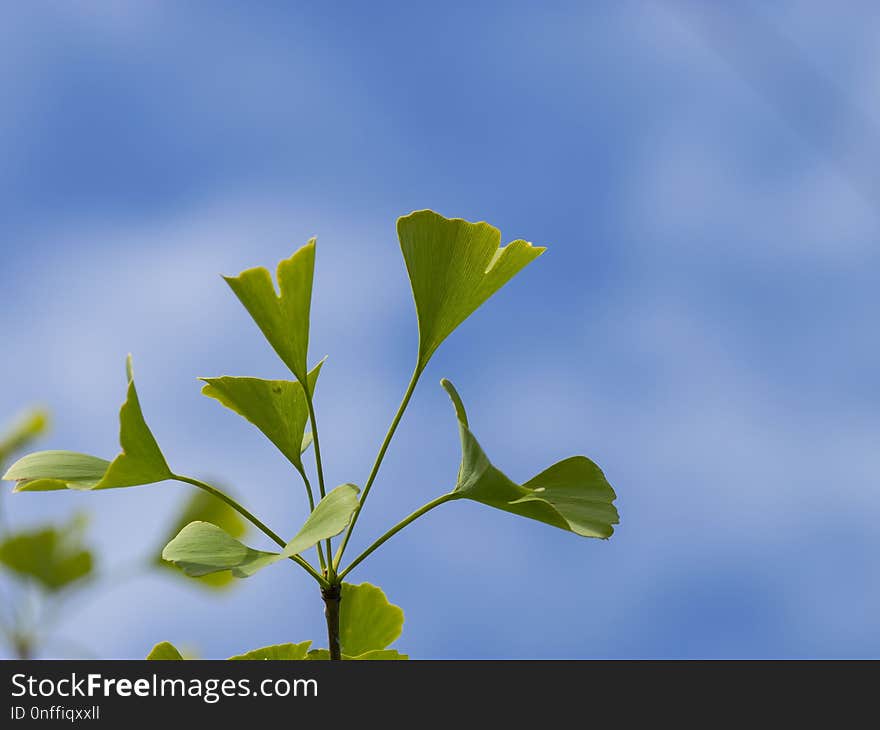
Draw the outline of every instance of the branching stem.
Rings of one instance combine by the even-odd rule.
[[[421,367],[416,367],[412,375],[405,393],[383,441],[364,488],[358,507],[353,516],[333,563],[334,569],[338,569],[344,552],[347,546],[359,516],[368,497],[369,493],[391,441],[412,396],[422,371]]]
[[[211,494],[224,502],[244,517],[282,548],[286,546],[286,542],[249,511],[233,499],[215,487],[192,477],[188,477],[174,474],[170,478],[174,480],[193,485]],[[298,555],[293,555],[291,559],[306,570],[323,587],[329,586],[329,582],[321,575],[306,561]]]
[[[343,570],[339,575],[340,581],[346,577],[356,566],[388,540],[408,525],[429,511],[442,504],[459,498],[459,495],[454,493],[447,493],[428,503],[414,512],[390,529],[368,547]]]

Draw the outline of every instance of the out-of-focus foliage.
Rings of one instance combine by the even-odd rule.
[[[8,533],[0,543],[0,564],[21,577],[35,581],[43,588],[49,591],[58,591],[86,577],[92,572],[94,560],[92,554],[83,544],[83,533],[88,521],[83,515],[77,515],[65,525],[55,527],[51,526]]]

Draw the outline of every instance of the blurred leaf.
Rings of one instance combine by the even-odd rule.
[[[524,267],[544,252],[545,248],[535,247],[523,240],[517,240],[501,248],[501,231],[484,222],[471,223],[461,219],[448,219],[430,210],[420,210],[398,219],[397,226],[401,249],[406,263],[416,305],[419,329],[419,369],[423,369],[436,349],[453,330]]]
[[[30,410],[16,420],[11,427],[0,439],[0,466],[14,453],[25,448],[48,429],[49,421],[48,410],[35,408]]]
[[[21,576],[32,579],[48,590],[57,591],[87,576],[93,569],[93,555],[82,544],[82,535],[86,520],[81,516],[77,516],[66,525],[55,527],[47,527],[8,534],[0,544],[0,564]]]
[[[173,540],[166,545],[162,553],[163,559],[172,562],[189,576],[198,577],[220,571],[231,570],[235,577],[245,578],[280,559],[280,554],[255,550],[243,544],[215,525],[205,522],[192,522],[185,527]]]
[[[218,527],[205,522],[193,522],[186,526],[165,548],[162,553],[163,558],[174,563],[189,576],[201,576],[230,569],[235,577],[244,578],[277,561],[301,553],[324,539],[338,534],[346,528],[357,505],[358,487],[347,483],[334,489],[321,500],[297,534],[280,553],[267,552],[255,550],[243,544]]]
[[[307,356],[309,337],[309,322],[315,255],[315,237],[288,258],[279,262],[276,273],[280,291],[277,295],[269,270],[262,267],[245,270],[236,277],[223,277],[252,317],[278,355],[294,374],[300,383],[305,383],[307,378]]]
[[[303,471],[301,456],[304,449],[305,427],[309,416],[304,390],[299,382],[282,380],[270,381],[256,378],[223,376],[218,378],[199,378],[206,383],[201,393],[215,399],[228,408],[236,412],[258,428],[299,471]],[[323,359],[308,374],[309,389],[313,394],[316,381],[324,361]]]
[[[183,657],[176,647],[169,642],[162,642],[155,645],[146,658],[148,660],[154,661],[169,660],[183,660]]]
[[[305,433],[303,437],[301,442],[300,453],[303,454],[312,444],[314,439],[313,434],[311,431]]]
[[[110,463],[96,457],[64,451],[39,452],[26,456],[11,467],[3,478],[19,481],[15,491],[41,491],[66,488],[84,490],[137,486],[166,480],[173,476],[142,414],[133,378],[131,355],[126,362],[128,385],[126,400],[120,411],[120,443],[123,451]]]
[[[369,583],[353,584],[343,583],[340,605],[340,646],[343,654],[353,657],[358,657],[369,652],[385,649],[399,637],[402,631],[404,616],[402,609],[390,603],[381,589]]]
[[[620,521],[613,503],[617,496],[599,467],[584,456],[571,457],[555,464],[522,485],[516,484],[492,464],[469,429],[467,416],[461,399],[451,382],[444,379],[442,383],[453,402],[459,423],[462,457],[454,494],[509,512],[545,523],[586,537],[607,538],[613,534],[613,525]]]
[[[306,659],[308,650],[312,642],[306,641],[298,644],[289,643],[269,646],[247,652],[247,653],[230,657],[229,660],[302,660]]]
[[[163,546],[176,536],[190,522],[201,521],[216,525],[235,538],[242,538],[247,531],[247,524],[242,517],[225,502],[206,492],[197,490],[189,497],[179,518],[167,533],[161,544]],[[234,582],[234,577],[229,572],[219,572],[196,578],[189,576],[196,584],[214,588],[223,588]],[[161,559],[161,548],[156,551],[155,563],[171,571],[176,575],[185,575],[174,564]]]

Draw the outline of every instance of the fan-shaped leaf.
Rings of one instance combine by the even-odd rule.
[[[130,355],[126,363],[128,386],[126,399],[120,410],[120,444],[123,451],[111,462],[92,456],[66,451],[49,451],[39,452],[23,457],[10,468],[3,478],[17,481],[16,491],[42,491],[60,489],[88,490],[134,486],[163,481],[173,476],[143,416],[134,382]]]
[[[231,656],[229,660],[305,660],[312,641],[306,641],[298,644],[288,643],[269,646],[253,650],[241,655]]]
[[[384,650],[400,636],[403,627],[404,615],[401,608],[390,603],[382,590],[378,587],[369,583],[353,584],[343,583],[340,604],[340,645],[342,653],[350,657],[358,657],[367,653]]]
[[[515,483],[492,464],[470,430],[464,406],[454,386],[446,379],[441,382],[453,402],[459,423],[462,452],[462,458],[454,494],[515,514],[537,520],[586,537],[607,538],[613,534],[613,526],[620,520],[613,503],[617,496],[599,467],[585,456],[571,457],[551,466],[522,485]]]
[[[196,489],[187,500],[179,517],[166,535],[161,544],[163,546],[171,540],[189,523],[199,521],[211,523],[222,529],[234,538],[241,539],[247,531],[247,524],[240,515],[225,502],[209,493]],[[213,588],[222,588],[234,582],[234,577],[228,572],[217,572],[194,580],[197,585]],[[161,547],[156,553],[155,561],[157,565],[167,568],[176,575],[185,575],[171,563],[161,559]]]
[[[416,305],[419,328],[419,369],[423,368],[437,348],[453,330],[524,267],[544,252],[545,248],[535,246],[523,240],[517,240],[501,248],[501,231],[484,222],[473,223],[460,219],[448,219],[430,210],[421,210],[400,218],[397,227],[401,248],[406,264]]]
[[[206,522],[193,522],[188,525],[170,542],[166,545],[162,553],[163,559],[172,562],[189,576],[198,577],[225,570],[231,570],[236,577],[245,578],[281,558],[277,553],[266,552],[252,549],[237,540],[217,526]]]
[[[347,527],[358,504],[358,488],[350,484],[344,484],[332,490],[320,501],[295,537],[278,553],[255,550],[243,544],[218,527],[207,522],[193,522],[186,526],[163,550],[162,557],[176,565],[188,575],[198,577],[229,569],[235,577],[244,578],[279,560],[292,557],[312,547],[321,540],[337,535]]]
[[[176,661],[183,660],[183,657],[176,647],[169,642],[160,642],[154,646],[146,658],[147,660],[156,661],[163,661],[172,660]]]
[[[217,378],[200,378],[206,383],[201,393],[213,398],[245,418],[259,429],[299,471],[303,470],[301,454],[311,441],[305,442],[305,428],[308,418],[307,403],[302,385],[296,381],[271,381],[248,377],[235,377],[226,376]],[[309,390],[313,393],[317,378],[324,361],[323,359],[308,374]]]
[[[270,344],[282,360],[294,374],[300,383],[306,383],[310,308],[314,267],[316,238],[312,238],[290,258],[279,262],[276,273],[280,294],[276,290],[269,271],[262,267],[245,270],[236,277],[223,277],[252,317]]]

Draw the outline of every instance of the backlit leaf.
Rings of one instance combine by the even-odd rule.
[[[88,490],[134,486],[163,481],[173,476],[143,416],[134,382],[130,355],[126,364],[128,384],[126,399],[120,410],[120,444],[123,451],[111,462],[92,456],[66,451],[45,451],[27,455],[13,465],[2,478],[17,481],[16,491],[42,491],[60,489]]]
[[[317,505],[295,537],[288,543],[282,552],[282,557],[289,557],[304,552],[322,540],[338,535],[347,527],[358,505],[358,487],[352,484],[343,484],[330,491]]]
[[[248,377],[235,377],[226,376],[215,378],[200,378],[206,383],[201,393],[217,400],[243,417],[258,428],[301,473],[303,469],[301,454],[311,441],[305,443],[305,427],[308,420],[308,410],[304,391],[300,382],[281,380],[272,381]],[[323,359],[308,374],[308,384],[312,394],[323,362]]]
[[[419,329],[419,368],[423,369],[436,349],[453,330],[524,267],[546,250],[519,239],[501,248],[501,235],[498,229],[484,222],[473,223],[460,219],[448,219],[430,210],[420,210],[398,219],[397,228],[401,248],[406,264],[416,305]]]
[[[288,643],[269,646],[253,650],[241,655],[237,655],[229,658],[229,660],[305,660],[312,641],[306,641],[298,644]]]
[[[225,502],[209,493],[196,489],[187,500],[183,509],[172,527],[167,533],[161,544],[163,546],[172,539],[190,522],[201,521],[216,525],[233,537],[238,539],[243,537],[247,530],[247,524],[242,517]],[[234,582],[234,577],[228,572],[219,572],[192,579],[195,584],[213,588],[222,588]],[[173,564],[161,559],[161,547],[156,553],[155,564],[168,569],[176,575],[185,575]]]
[[[249,269],[234,277],[224,277],[227,282],[276,352],[301,384],[306,382],[310,308],[314,268],[316,239],[312,238],[289,258],[278,263],[276,275],[279,288],[277,293],[269,271],[262,267]]]
[[[404,615],[401,608],[390,603],[382,590],[378,587],[369,583],[353,584],[343,583],[340,604],[340,645],[342,653],[350,657],[358,657],[369,652],[384,650],[400,636],[403,627]]]
[[[198,577],[225,570],[231,570],[236,577],[243,578],[248,577],[262,568],[277,561],[281,557],[276,553],[266,552],[252,549],[237,540],[217,526],[206,522],[193,522],[188,525],[170,542],[166,545],[162,553],[163,559],[172,562],[188,575]]]
[[[183,657],[176,647],[169,642],[161,642],[156,644],[145,659],[153,661],[173,660],[178,661],[183,659]]]
[[[352,515],[357,507],[358,487],[346,483],[330,491],[318,504],[294,538],[278,553],[255,550],[243,544],[218,527],[206,522],[194,522],[184,527],[178,535],[166,545],[162,553],[163,559],[172,562],[188,575],[198,577],[221,571],[230,570],[235,577],[246,578],[267,566],[305,551],[324,539],[337,535],[348,526]]]
[[[446,379],[441,382],[453,402],[459,423],[462,457],[454,495],[474,500],[493,507],[554,526],[586,537],[607,538],[613,534],[613,527],[619,520],[617,511],[613,504],[617,496],[599,467],[585,456],[570,457],[553,465],[522,485],[515,483],[492,464],[470,430],[464,406],[454,386]]]

